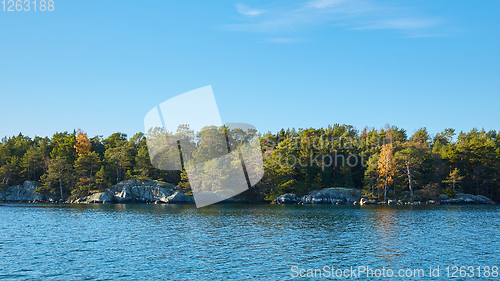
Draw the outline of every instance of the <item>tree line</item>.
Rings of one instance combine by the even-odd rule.
[[[277,133],[267,133],[259,136],[264,162],[264,178],[241,196],[257,201],[271,200],[284,193],[306,194],[311,191],[331,187],[349,187],[362,189],[365,195],[380,200],[405,197],[431,198],[445,192],[451,196],[456,192],[484,195],[500,202],[500,133],[475,129],[457,134],[452,128],[431,136],[424,127],[409,137],[404,129],[392,126],[376,130],[367,128],[360,131],[351,126],[335,124],[326,128],[292,129],[283,129]],[[60,198],[81,197],[100,191],[123,180],[135,178],[166,181],[188,191],[190,187],[185,170],[164,170],[155,168],[151,163],[145,134],[139,132],[129,139],[125,133],[115,133],[106,138],[102,136],[89,137],[80,130],[57,133],[50,137],[30,137],[21,135],[3,138],[0,144],[0,188],[22,184],[27,180],[38,182],[39,192]],[[195,134],[187,128],[182,128],[189,135],[192,148],[214,146],[211,134],[221,134],[220,130],[206,130]],[[226,128],[227,142],[231,138],[244,139],[247,132],[228,133]],[[221,148],[229,147],[229,143],[218,143]]]
[[[444,193],[453,197],[456,191],[478,195],[484,195],[496,201],[500,201],[500,133],[475,129],[457,134],[454,129],[446,129],[432,137],[424,127],[409,137],[405,130],[392,125],[379,130],[366,128],[360,131],[351,126],[335,124],[326,128],[316,129],[283,129],[276,134],[267,133],[260,138],[265,158],[265,177],[256,187],[255,192],[269,200],[283,193],[294,193],[302,195],[314,190],[331,187],[349,187],[363,189],[364,195],[382,201],[390,199],[405,198],[411,199],[415,198],[430,199]],[[313,161],[294,161],[310,159]]]
[[[143,133],[139,133],[128,139],[126,134],[120,133],[115,133],[106,138],[99,136],[88,138],[87,134],[79,130],[78,131],[57,133],[50,137],[36,137],[32,139],[21,134],[8,138],[3,138],[0,145],[0,185],[4,186],[19,185],[28,180],[38,182],[40,186],[37,191],[64,199],[72,196],[77,197],[85,196],[95,191],[100,191],[120,181],[133,178],[152,178],[172,182],[178,182],[180,178],[180,171],[165,171],[154,169],[150,162],[145,138]]]

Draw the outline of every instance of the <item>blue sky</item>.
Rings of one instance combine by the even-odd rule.
[[[169,98],[200,87],[212,85],[223,122],[243,122],[252,124],[262,132],[275,132],[282,128],[324,127],[333,123],[350,124],[361,130],[366,126],[380,128],[389,123],[406,129],[410,135],[420,127],[426,127],[433,135],[449,127],[466,131],[475,128],[499,130],[497,107],[500,101],[500,31],[500,1],[381,1],[369,0],[239,1],[56,1],[54,12],[0,12],[0,136],[23,134],[46,136],[56,132],[80,128],[92,135],[107,135],[119,131],[131,135],[142,130],[144,117],[150,109]]]

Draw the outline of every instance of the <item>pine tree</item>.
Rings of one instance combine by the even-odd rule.
[[[154,168],[151,164],[151,163],[147,147],[144,145],[145,146],[141,146],[138,150],[137,156],[135,158],[135,162],[134,171],[135,175],[139,178],[147,178],[149,177],[151,172]]]
[[[455,191],[456,189],[456,183],[457,183],[461,182],[464,178],[464,177],[460,175],[460,169],[456,168],[450,172],[448,177],[446,181],[443,182],[452,183],[452,190]]]
[[[410,192],[411,199],[413,202],[414,194],[414,177],[418,172],[424,170],[423,168],[426,164],[426,154],[430,153],[430,149],[428,147],[426,143],[416,142],[418,143],[411,142],[407,142],[402,145],[402,149],[395,154],[395,165],[399,171],[406,175]]]
[[[44,161],[43,156],[40,150],[34,147],[30,147],[26,152],[23,157],[22,159],[23,175],[24,173],[26,179],[28,180],[33,179],[31,180],[35,181],[38,179],[37,175],[39,175],[42,171],[43,163]]]
[[[91,152],[89,153],[80,155],[75,162],[74,167],[75,174],[78,180],[75,188],[72,193],[80,195],[86,193],[90,194],[92,189],[96,187],[95,173],[100,169],[100,160],[96,152]]]
[[[65,158],[59,156],[54,159],[51,159],[48,171],[47,173],[43,175],[41,179],[43,184],[37,191],[38,192],[46,193],[49,192],[55,194],[58,187],[60,194],[60,200],[64,200],[64,194],[63,187],[69,188],[73,182],[73,173],[71,165]]]

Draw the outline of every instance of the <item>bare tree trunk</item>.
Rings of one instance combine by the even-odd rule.
[[[63,179],[59,178],[59,184],[61,196],[61,202],[63,199],[63,193],[62,184],[62,180]]]
[[[384,202],[386,202],[387,192],[387,186],[388,176],[386,172],[385,182],[384,189]]]
[[[10,168],[9,170],[9,174],[7,178],[6,183],[5,185],[8,186],[9,181],[11,177],[11,173],[12,175]]]
[[[60,179],[60,188],[61,198],[61,202],[63,200],[63,196],[62,183]]]
[[[120,170],[120,179],[123,179],[123,158],[124,154],[122,154],[124,153],[120,154],[120,164],[119,166]]]
[[[385,177],[384,192],[384,202],[387,202],[386,198],[387,196],[387,191],[388,175],[388,167],[389,161],[389,157],[387,154],[386,159],[386,173]]]
[[[414,197],[412,182],[411,174],[411,170],[408,162],[407,165],[407,172],[409,181],[409,185],[410,191],[411,201],[413,201]]]
[[[88,195],[91,195],[91,186],[90,181],[92,177],[93,171],[93,164],[91,164],[90,174],[89,181]]]
[[[62,183],[62,171],[63,170],[59,169],[59,184],[61,197],[61,201],[63,200],[63,196]]]

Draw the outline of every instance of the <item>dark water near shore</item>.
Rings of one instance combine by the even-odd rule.
[[[481,266],[481,278],[476,268],[474,277],[454,278],[454,280],[484,279],[483,266],[500,266],[500,206],[286,206],[264,205],[220,205],[197,209],[193,206],[173,205],[80,205],[11,204],[0,207],[0,279],[15,280],[71,280],[159,279],[164,280],[232,280],[261,279],[270,280],[309,279],[295,277],[300,269],[322,269],[326,266],[343,269],[361,266],[369,266],[374,269],[385,267],[391,269],[396,276],[399,269],[423,269],[427,280],[449,280],[445,266],[459,266]],[[428,278],[430,266],[440,269],[440,278]],[[393,280],[423,280],[421,277],[393,278]],[[361,275],[365,279],[387,280],[392,278],[367,278]],[[332,279],[357,279],[341,277]]]

